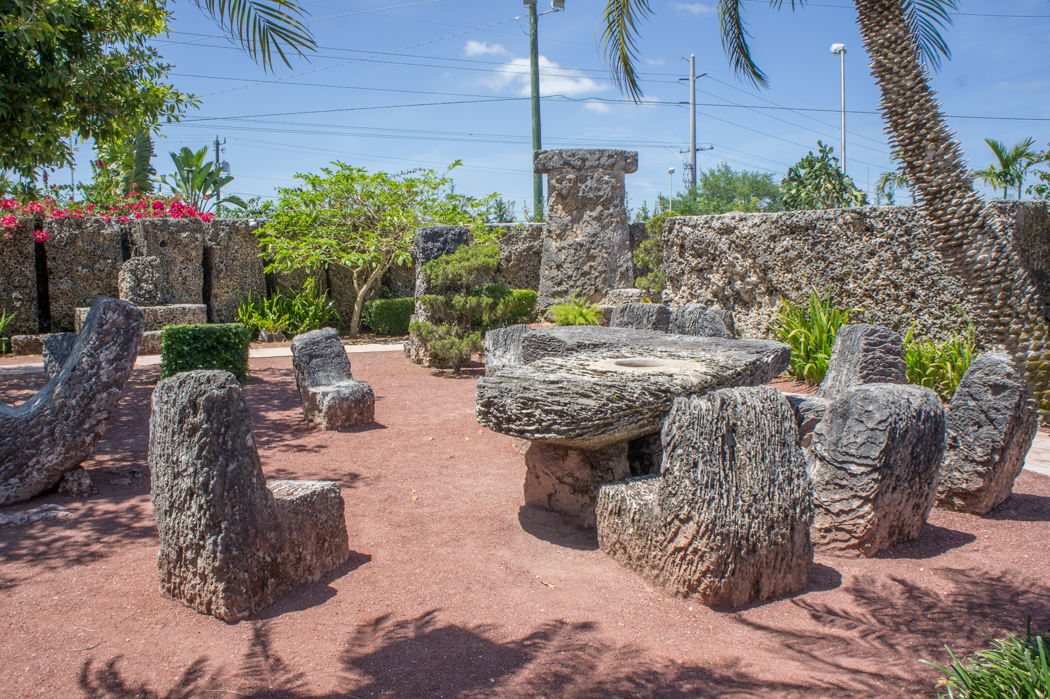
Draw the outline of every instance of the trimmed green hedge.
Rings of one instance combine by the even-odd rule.
[[[361,322],[379,335],[407,335],[409,331],[410,316],[414,313],[414,298],[408,298],[381,299],[368,302],[362,312]]]
[[[248,379],[248,354],[250,339],[249,331],[242,323],[229,324],[171,325],[162,330],[162,354],[161,361],[162,379],[182,372],[202,369],[230,371],[242,384]]]

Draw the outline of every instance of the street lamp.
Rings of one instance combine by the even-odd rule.
[[[668,211],[670,211],[672,207],[673,195],[673,176],[675,172],[675,168],[673,166],[668,169],[669,181]]]
[[[841,77],[841,148],[842,170],[844,175],[846,171],[846,137],[845,114],[845,93],[844,70],[844,57],[846,53],[846,44],[836,43],[831,46],[831,53],[839,55],[840,59]]]
[[[530,32],[530,63],[531,85],[532,133],[532,146],[534,152],[542,149],[540,110],[540,86],[538,36],[538,17],[542,15],[537,10],[538,0],[523,0],[524,5],[528,7]],[[535,216],[539,218],[542,214],[544,207],[543,182],[542,174],[534,173],[533,187]],[[559,12],[564,10],[565,0],[552,0],[552,9],[548,12]]]

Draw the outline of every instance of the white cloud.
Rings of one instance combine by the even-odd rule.
[[[575,69],[562,68],[542,55],[539,57],[540,79],[540,90],[542,95],[561,95],[573,97],[608,89],[608,84],[598,82]],[[531,94],[529,58],[515,58],[501,66],[493,77],[483,80],[488,86],[495,89],[510,89],[523,97]]]
[[[475,56],[496,55],[507,56],[511,55],[509,51],[500,44],[490,44],[487,42],[472,40],[468,40],[465,45],[464,50],[465,55],[470,56]]]
[[[662,58],[646,58],[646,63],[651,66],[662,66],[665,64],[665,60]]]
[[[687,13],[697,17],[701,15],[712,14],[715,10],[711,7],[701,3],[683,3],[677,2],[673,4],[673,8],[681,12]]]
[[[612,112],[612,108],[607,104],[600,101],[590,100],[584,103],[584,108],[591,111],[602,114],[607,114]]]

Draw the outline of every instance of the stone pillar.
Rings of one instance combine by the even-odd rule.
[[[599,302],[608,290],[634,286],[628,213],[626,206],[625,175],[637,171],[637,152],[601,149],[567,149],[536,152],[534,156],[534,172],[548,174],[548,199],[540,276],[538,307],[544,309],[576,292],[593,303]]]

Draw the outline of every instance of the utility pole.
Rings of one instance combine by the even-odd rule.
[[[706,72],[698,77],[695,72],[695,54],[691,54],[688,59],[690,68],[690,75],[688,79],[690,88],[690,98],[689,102],[690,114],[690,146],[688,150],[689,156],[688,172],[689,180],[688,184],[695,190],[698,181],[697,160],[697,152],[701,150],[711,150],[714,148],[697,148],[696,131],[696,92],[695,85],[697,79],[708,76]]]
[[[529,14],[530,36],[531,97],[532,147],[534,152],[542,149],[541,132],[540,99],[539,55],[538,44],[538,16],[536,0],[533,0],[528,6]],[[538,220],[542,217],[544,210],[543,174],[533,173],[533,183],[534,217]]]
[[[215,156],[215,164],[214,169],[217,175],[221,175],[222,171],[222,166],[220,152],[221,146],[225,144],[225,138],[221,143],[218,135],[217,134],[214,142]],[[219,202],[221,201],[221,187],[216,187],[216,214],[221,216],[221,206]]]
[[[529,10],[530,42],[531,101],[532,141],[533,152],[542,150],[540,106],[540,83],[538,37],[538,19],[541,15],[537,9],[537,0],[522,0]],[[543,216],[545,208],[543,186],[543,175],[534,172],[533,183],[533,195],[534,217],[539,219]],[[552,12],[564,11],[564,0],[552,0]]]

